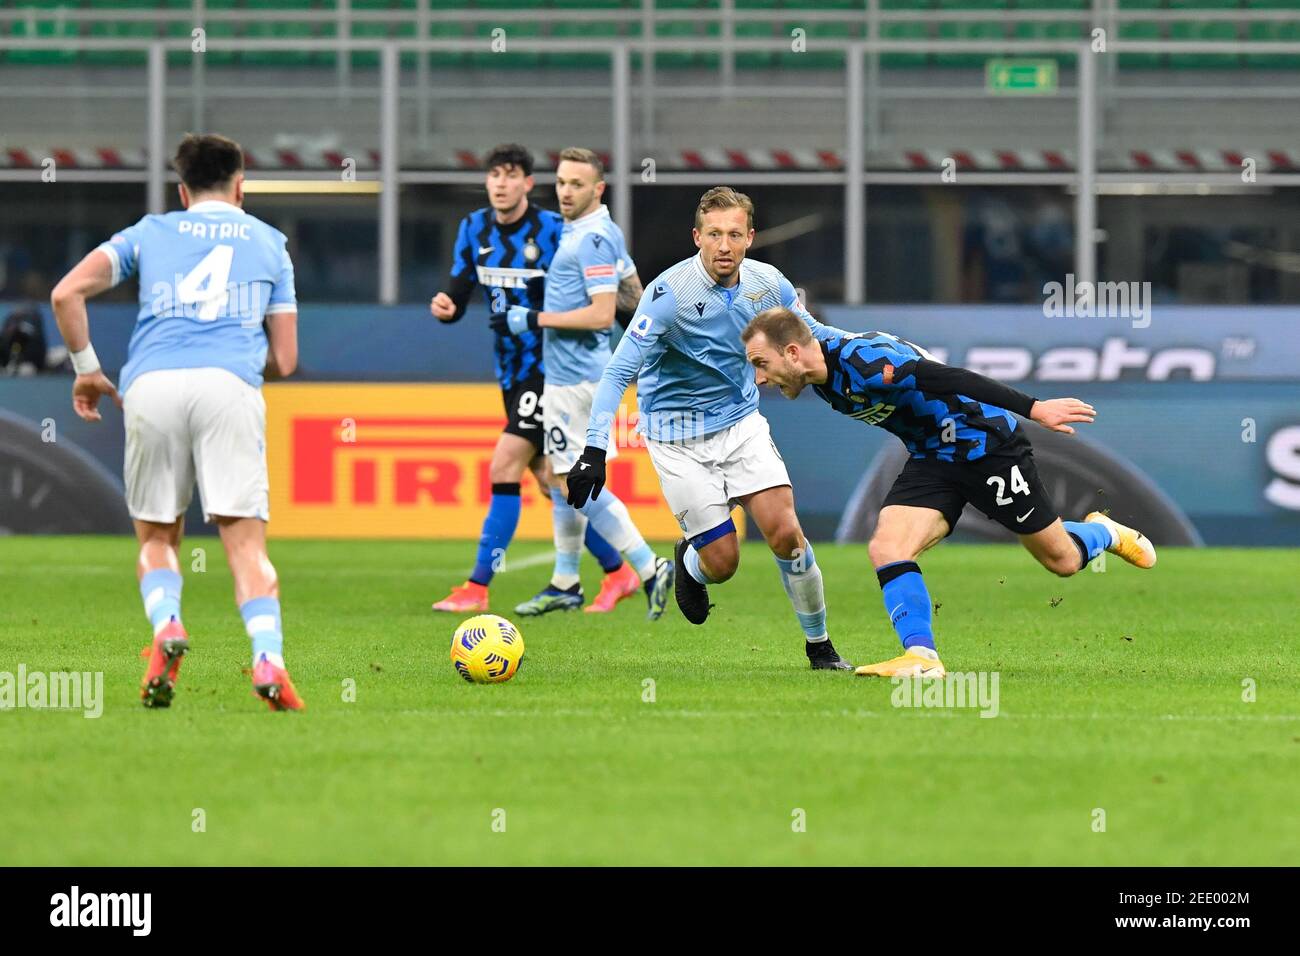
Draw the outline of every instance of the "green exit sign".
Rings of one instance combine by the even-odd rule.
[[[1024,59],[991,59],[986,62],[986,88],[990,93],[1003,94],[1054,94],[1058,87],[1058,67],[1056,61],[1049,59],[1038,60]]]

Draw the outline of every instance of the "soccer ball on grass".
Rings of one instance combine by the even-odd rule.
[[[512,622],[493,614],[482,614],[466,620],[455,631],[450,651],[450,658],[457,671],[466,681],[476,683],[498,683],[508,681],[517,671],[524,653],[523,635]]]

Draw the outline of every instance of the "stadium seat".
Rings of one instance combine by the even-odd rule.
[[[1258,21],[1248,24],[1248,38],[1252,41],[1300,41],[1300,21],[1282,22],[1270,22]],[[1248,66],[1267,69],[1300,69],[1300,53],[1269,53],[1267,54],[1246,54],[1245,61]]]
[[[155,39],[160,35],[158,29],[154,24],[135,22],[108,23],[104,22],[93,22],[88,25],[87,38],[110,38]],[[147,63],[148,55],[145,51],[119,50],[100,50],[85,50],[81,54],[81,61],[87,65],[102,66],[142,66]]]
[[[685,10],[718,9],[719,3],[715,0],[655,0],[656,10]]]
[[[430,39],[451,40],[470,36],[470,25],[447,21],[430,23]],[[440,69],[454,68],[465,65],[468,61],[467,52],[459,50],[437,51],[430,54],[430,65]]]
[[[550,36],[557,39],[614,39],[620,36],[620,24],[608,21],[594,21],[566,20],[552,24]],[[544,62],[549,66],[570,69],[596,68],[608,70],[611,66],[611,57],[605,53],[594,51],[570,51],[546,54]]]
[[[475,42],[469,60],[476,67],[496,69],[537,68],[542,61],[541,53],[533,52],[511,51],[511,40],[538,39],[542,34],[542,25],[538,22],[521,22],[512,20],[502,24],[480,21],[474,27]],[[505,53],[496,53],[491,50],[493,30],[505,29]]]
[[[655,69],[673,69],[686,68],[701,65],[701,57],[694,51],[660,51],[655,54]],[[655,36],[664,39],[696,38],[700,36],[695,23],[691,21],[661,21],[655,24]]]
[[[1005,38],[1004,25],[999,21],[940,22],[937,39],[944,40],[965,39],[1000,40]],[[967,53],[959,52],[946,52],[935,54],[935,65],[944,68],[982,68],[986,60],[999,54],[984,51]]]
[[[797,53],[791,51],[780,53],[777,63],[783,68],[842,69],[845,62],[845,53],[840,50],[819,49],[818,40],[847,40],[855,37],[851,24],[840,22],[812,21],[810,22],[787,22],[784,29],[785,36],[790,37],[792,32],[797,26],[806,30],[807,44],[806,52]]]
[[[1087,26],[1081,22],[1061,21],[1019,21],[1014,24],[1013,34],[1016,38],[1026,40],[1030,39],[1059,41],[1064,40],[1080,40],[1086,36]],[[1061,67],[1073,67],[1077,59],[1077,55],[1070,53],[1057,53],[1036,52],[1024,54],[1032,58],[1045,57],[1055,60]]]
[[[1170,36],[1171,40],[1192,41],[1215,41],[1236,40],[1238,36],[1237,25],[1230,22],[1173,22],[1170,27]],[[1171,67],[1203,69],[1213,69],[1234,68],[1240,65],[1239,57],[1235,54],[1195,53],[1171,53],[1169,58]]]
[[[803,9],[808,10],[851,10],[860,11],[865,8],[865,4],[859,0],[785,0],[783,7],[787,10]]]
[[[32,18],[12,21],[10,35],[15,38],[73,38],[77,36],[77,24],[58,15],[56,5],[45,0],[38,3],[30,2],[22,4],[19,8],[33,8]],[[49,66],[70,65],[76,61],[76,54],[72,51],[35,49],[19,50],[8,50],[8,63]]]
[[[887,22],[881,24],[881,39],[922,40],[929,38],[928,24],[921,22]],[[913,68],[926,66],[929,57],[923,53],[903,52],[889,52],[881,54],[880,62],[883,68]]]
[[[778,35],[772,22],[736,22],[735,27],[735,35],[738,40],[762,40],[775,41]],[[738,69],[767,69],[774,65],[776,58],[775,50],[769,51],[748,50],[736,52],[736,64]]]
[[[1161,38],[1160,23],[1149,21],[1137,21],[1119,24],[1119,39],[1124,40],[1156,40]],[[1157,53],[1143,52],[1121,52],[1118,61],[1120,68],[1147,69],[1159,68],[1163,63],[1163,56]]]

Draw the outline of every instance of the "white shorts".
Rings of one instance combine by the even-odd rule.
[[[128,510],[134,519],[170,524],[187,510],[197,478],[206,521],[216,516],[269,518],[269,489],[265,451],[265,404],[260,390],[222,368],[152,370],[134,379],[124,397],[126,434],[124,473]]]
[[[552,473],[565,476],[575,465],[585,446],[589,420],[598,382],[584,382],[573,385],[557,385],[546,383],[543,392],[544,453],[548,458]],[[617,457],[617,443],[612,437],[606,455],[607,461]]]
[[[738,498],[769,488],[790,485],[786,467],[771,437],[768,423],[760,413],[755,412],[730,427],[700,439],[666,442],[646,440],[648,451],[659,478],[664,496],[687,539],[717,527],[728,520]]]

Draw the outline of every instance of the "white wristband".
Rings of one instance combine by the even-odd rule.
[[[79,375],[91,374],[99,370],[101,366],[92,344],[88,344],[84,349],[74,352],[70,352],[70,358],[75,372]]]

